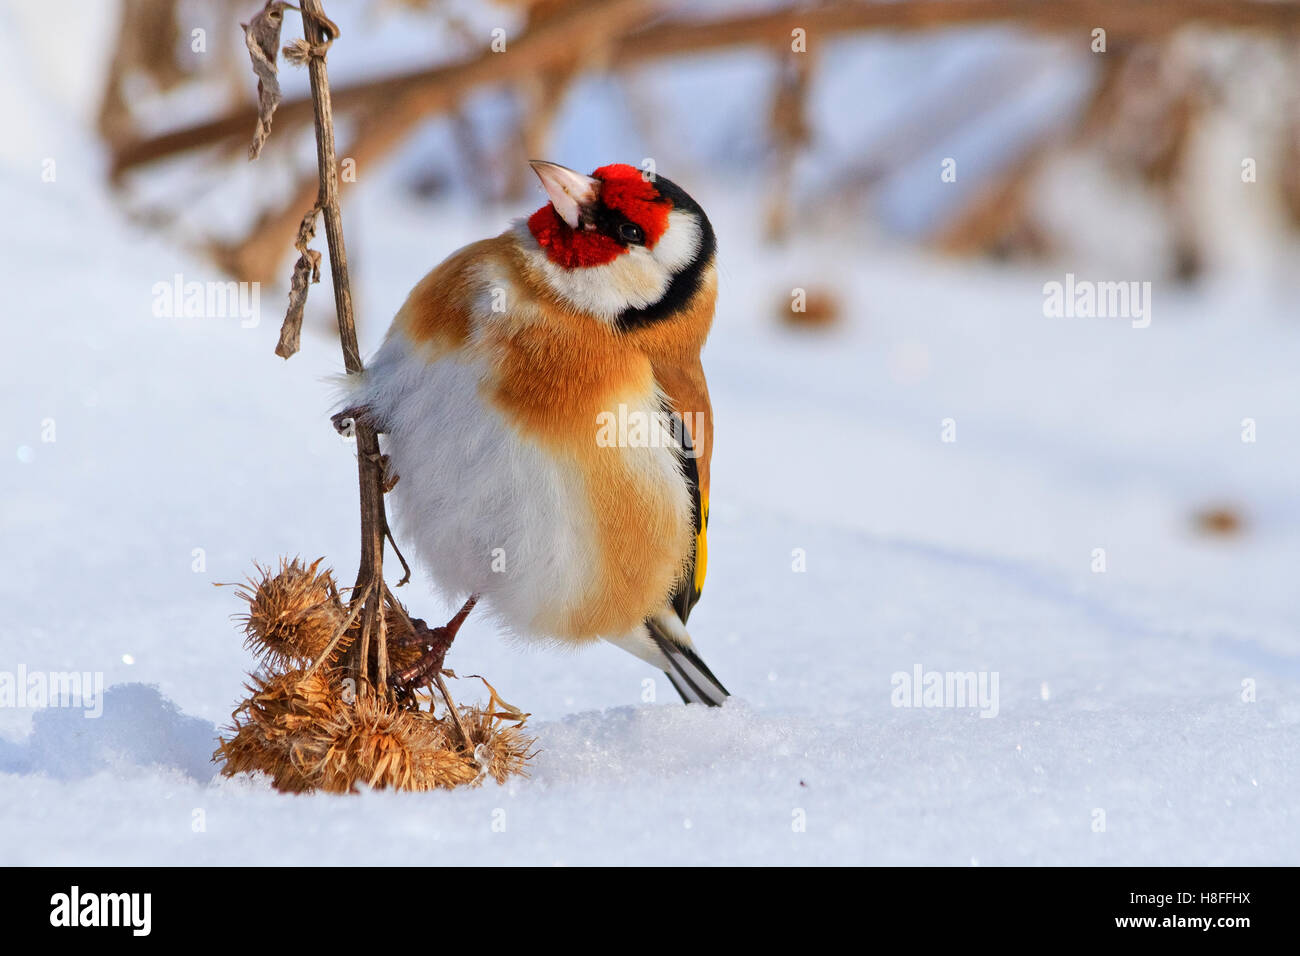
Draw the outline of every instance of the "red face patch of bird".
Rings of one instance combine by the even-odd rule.
[[[529,218],[529,228],[552,262],[565,268],[582,268],[610,263],[636,245],[653,249],[668,228],[669,214],[674,207],[671,197],[663,194],[634,167],[626,164],[613,164],[598,168],[589,178],[553,164],[535,163],[534,168],[552,200]]]

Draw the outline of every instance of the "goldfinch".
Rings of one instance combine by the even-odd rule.
[[[533,161],[549,202],[496,237],[475,242],[454,253],[416,284],[335,422],[363,416],[381,433],[399,534],[415,551],[441,591],[467,599],[463,610],[428,645],[427,677],[477,601],[516,634],[578,645],[604,640],[662,669],[685,702],[718,705],[729,694],[696,653],[685,625],[705,578],[712,415],[700,354],[712,322],[716,302],[715,234],[702,208],[679,186],[625,164],[604,166],[588,176],[554,163]]]

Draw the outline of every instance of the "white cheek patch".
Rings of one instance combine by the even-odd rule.
[[[598,266],[567,269],[552,263],[528,228],[526,220],[517,220],[516,231],[522,248],[531,265],[544,275],[548,284],[555,293],[575,307],[611,323],[626,309],[646,308],[663,297],[674,275],[692,261],[701,244],[701,231],[693,216],[673,210],[669,215],[667,228],[652,250],[642,246],[632,246],[611,263]]]
[[[700,248],[702,240],[701,230],[697,218],[687,213],[675,210],[668,215],[668,227],[653,248],[652,254],[659,263],[671,273],[675,273],[686,267],[694,259]]]

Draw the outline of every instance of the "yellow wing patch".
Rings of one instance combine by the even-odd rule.
[[[701,496],[700,503],[701,514],[700,527],[696,537],[695,549],[693,586],[696,599],[701,595],[706,575],[707,561],[707,527],[709,511],[708,497]]]

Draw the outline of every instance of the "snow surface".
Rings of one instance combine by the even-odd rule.
[[[102,671],[108,690],[99,719],[72,709],[0,708],[0,863],[510,863],[1294,864],[1299,862],[1300,512],[1300,342],[1294,274],[1209,281],[1196,293],[1156,280],[1152,327],[1134,330],[1125,320],[1043,318],[1042,285],[1071,271],[1098,279],[1085,261],[1015,269],[941,263],[853,232],[776,249],[758,242],[757,181],[678,177],[710,211],[721,240],[722,292],[707,361],[717,420],[708,586],[690,624],[703,656],[737,696],[720,710],[682,707],[644,664],[605,646],[579,654],[524,647],[472,619],[451,654],[458,672],[488,674],[506,699],[528,711],[541,749],[528,779],[451,793],[280,796],[263,779],[220,779],[208,759],[252,663],[230,618],[241,606],[225,583],[280,555],[327,556],[347,579],[357,550],[353,451],[327,425],[338,346],[309,330],[301,354],[286,363],[272,355],[285,289],[262,289],[261,320],[158,318],[150,312],[155,282],[220,279],[205,262],[125,223],[102,189],[102,156],[72,114],[44,108],[0,156],[6,367],[4,386],[0,671]],[[386,176],[358,184],[345,213],[364,343],[372,349],[409,286],[445,254],[533,207],[486,210],[409,201]],[[914,669],[997,672],[998,711],[893,707],[891,675]],[[775,320],[794,286],[837,289],[848,315],[835,332],[795,335]],[[1190,514],[1221,501],[1245,512],[1245,533],[1224,539],[1197,535]],[[404,598],[429,620],[447,608],[417,575]],[[309,321],[323,328],[331,309],[327,281],[312,290]],[[3,87],[21,100],[22,57],[10,52]],[[40,160],[59,157],[57,183],[41,183]],[[1241,441],[1242,419],[1257,421],[1258,441]],[[1093,573],[1093,549],[1106,549],[1106,573]],[[555,158],[589,166],[577,145]],[[945,418],[956,421],[957,441],[940,441]]]

